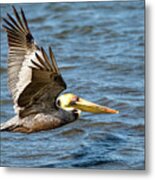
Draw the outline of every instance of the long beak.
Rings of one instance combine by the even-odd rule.
[[[81,98],[79,98],[79,100],[75,102],[74,101],[74,105],[73,103],[72,106],[82,111],[94,113],[98,114],[105,113],[114,114],[118,114],[119,112],[119,111],[109,108],[108,107],[99,105],[88,101]]]

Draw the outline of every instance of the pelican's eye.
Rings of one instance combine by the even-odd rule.
[[[74,102],[75,102],[79,101],[79,97],[78,96],[74,96],[72,100]]]
[[[70,104],[72,106],[76,104],[76,102],[80,101],[79,100],[79,97],[78,96],[74,96],[71,101]]]

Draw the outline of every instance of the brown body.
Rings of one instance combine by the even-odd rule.
[[[61,109],[58,111],[52,111],[48,114],[43,113],[39,113],[34,115],[30,115],[24,118],[20,118],[17,115],[5,123],[2,123],[1,126],[1,131],[7,131],[18,132],[27,133],[38,132],[38,131],[54,129],[74,121],[78,118],[77,114],[73,112],[68,112]]]

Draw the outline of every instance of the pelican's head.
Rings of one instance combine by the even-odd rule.
[[[81,98],[76,95],[69,93],[67,94],[65,94],[58,97],[56,102],[57,106],[67,111],[70,111],[77,110],[79,114],[80,111],[95,113],[98,114],[104,113],[115,114],[119,113],[119,111],[109,108],[108,107],[99,105],[88,101]]]

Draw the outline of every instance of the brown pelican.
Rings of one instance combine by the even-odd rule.
[[[43,48],[38,46],[35,41],[29,28],[26,18],[22,9],[19,14],[13,6],[14,16],[13,18],[10,14],[7,14],[7,19],[3,18],[4,22],[3,27],[7,34],[8,40],[9,51],[8,60],[8,84],[12,95],[14,106],[15,111],[17,115],[8,121],[1,124],[1,131],[25,132],[26,133],[37,132],[37,131],[53,129],[74,121],[79,117],[81,111],[96,113],[118,113],[118,111],[104,106],[101,106],[91,102],[89,102],[73,94],[68,94],[60,95],[61,92],[66,89],[66,85],[61,75],[59,70],[53,53],[51,48],[49,46],[49,57]]]

